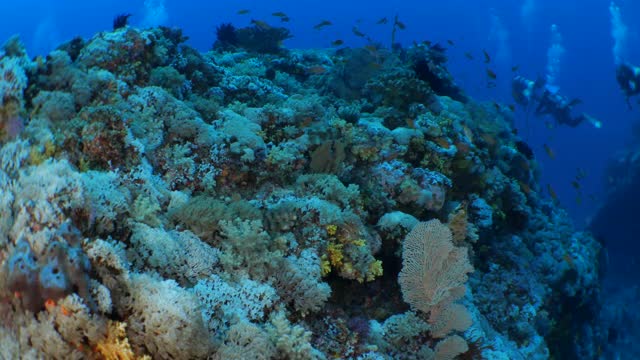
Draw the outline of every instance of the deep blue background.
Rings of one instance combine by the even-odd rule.
[[[519,73],[530,78],[544,75],[550,38],[550,25],[556,23],[563,37],[563,45],[566,50],[557,83],[568,97],[580,97],[584,102],[579,109],[598,117],[605,125],[597,131],[586,124],[576,129],[566,128],[547,129],[542,119],[530,118],[527,126],[523,112],[519,109],[516,121],[520,134],[533,148],[542,166],[542,187],[551,184],[559,196],[560,202],[567,208],[580,226],[595,212],[607,184],[604,172],[607,160],[630,140],[631,123],[638,119],[639,109],[629,111],[615,81],[609,8],[610,1],[583,0],[579,1],[533,0],[533,11],[523,17],[522,8],[525,1],[503,0],[394,1],[330,0],[321,1],[287,0],[233,1],[210,1],[166,0],[166,25],[182,27],[191,44],[202,50],[207,50],[215,39],[215,26],[223,22],[231,22],[238,26],[246,26],[253,17],[278,25],[279,20],[271,16],[271,12],[284,11],[293,20],[286,24],[295,36],[285,44],[290,47],[327,47],[332,40],[343,39],[350,46],[364,45],[363,41],[352,34],[351,29],[355,25],[374,39],[388,45],[390,41],[391,21],[386,25],[375,25],[377,20],[385,16],[391,20],[396,13],[408,28],[397,35],[404,44],[427,39],[445,44],[449,38],[456,44],[449,49],[451,71],[469,94],[476,98],[511,103],[509,81],[512,75],[511,66],[519,65]],[[78,35],[88,38],[98,31],[110,29],[113,16],[118,13],[129,12],[134,14],[130,21],[134,25],[143,25],[145,10],[143,1],[46,1],[27,0],[19,2],[0,2],[0,12],[4,15],[0,30],[0,39],[6,39],[13,34],[20,34],[31,55],[44,54],[60,43]],[[640,4],[629,1],[617,1],[629,31],[629,51],[627,60],[640,65],[640,47],[631,45],[638,44]],[[482,63],[482,49],[486,49],[494,56],[490,68],[498,73],[498,88],[486,88],[486,65]],[[583,199],[581,206],[576,203],[577,190],[570,186],[578,168],[584,168],[588,174],[582,185]],[[318,32],[311,27],[325,18],[335,24]],[[545,142],[552,147],[557,156],[551,160],[542,148]],[[251,9],[249,15],[237,15],[239,9]],[[474,61],[467,59],[463,54],[469,50],[475,57]],[[502,37],[494,35],[497,22]],[[595,201],[590,199],[591,193],[597,197]]]

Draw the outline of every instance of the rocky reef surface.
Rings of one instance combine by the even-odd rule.
[[[594,358],[603,335],[594,320],[599,304],[599,244],[590,234],[575,231],[566,212],[540,194],[535,163],[512,127],[512,110],[499,104],[478,102],[465,96],[446,69],[446,57],[441,47],[422,45],[391,51],[382,47],[305,50],[285,49],[279,45],[284,34],[253,27],[203,53],[189,47],[179,29],[125,27],[84,40],[75,38],[44,57],[29,58],[17,38],[5,43],[0,60],[0,274],[0,349],[7,358],[122,359],[150,358],[159,359],[495,359]]]

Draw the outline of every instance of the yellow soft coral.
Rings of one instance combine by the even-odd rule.
[[[131,360],[135,359],[144,360],[150,360],[151,358],[147,355],[140,357],[136,356],[133,351],[126,336],[126,323],[115,321],[109,321],[107,334],[106,338],[96,344],[94,350],[102,355],[105,360]]]

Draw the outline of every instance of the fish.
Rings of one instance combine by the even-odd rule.
[[[514,65],[516,66],[512,66],[511,69],[512,72],[517,72],[519,69],[519,65]]]
[[[545,150],[545,151],[547,154],[551,159],[555,159],[555,154],[554,152],[549,145],[545,144],[543,145]]]
[[[576,180],[581,180],[585,178],[586,178],[587,174],[585,170],[582,168],[577,168]]]
[[[490,79],[495,80],[497,77],[496,73],[492,70],[490,69],[486,69],[486,73],[487,75]]]
[[[283,12],[275,12],[271,14],[273,15],[271,16],[282,18],[284,18],[289,17]]]
[[[492,89],[490,88],[495,88],[497,86],[496,82],[491,81],[487,83],[487,88]]]
[[[327,72],[327,68],[323,66],[312,66],[308,68],[307,67],[306,72],[310,74],[317,75],[323,74]]]
[[[281,22],[289,22],[290,20],[291,19],[287,16],[283,17],[281,17]]]
[[[468,60],[474,60],[474,59],[473,55],[469,52],[465,52],[464,55]]]
[[[574,179],[571,183],[572,187],[574,187],[576,189],[580,189],[581,186],[579,182],[575,180]]]
[[[398,20],[397,21],[397,17],[394,23],[394,27],[395,26],[401,30],[402,30],[406,29],[406,25],[402,22]]]
[[[331,42],[332,47],[333,46],[340,46],[344,44],[344,41],[340,39],[338,39]]]
[[[326,20],[322,20],[320,23],[316,24],[313,28],[317,30],[319,30],[327,26],[333,25],[331,21]]]
[[[250,10],[246,9],[242,9],[238,11],[237,12],[238,15],[242,15],[249,14],[250,12]]]
[[[557,195],[555,191],[551,185],[552,184],[547,184],[547,189],[549,194],[553,200],[557,200]]]
[[[455,46],[454,42],[451,40],[449,39],[445,41],[451,46]]]
[[[515,106],[514,104],[510,104],[506,106],[513,112],[515,112]]]
[[[432,41],[428,40],[424,40],[423,42],[422,40],[422,44],[427,45],[425,46],[431,47],[432,45]]]
[[[578,205],[582,205],[582,197],[578,195],[575,200],[576,200],[576,204]]]
[[[354,26],[352,29],[353,34],[359,37],[365,37],[366,35],[360,31],[357,27]]]
[[[369,44],[369,45],[364,46],[364,49],[368,50],[370,53],[375,54],[378,52],[378,48],[374,45]]]
[[[487,64],[491,62],[491,58],[487,51],[484,49],[482,50],[484,57],[484,62]]]
[[[263,30],[266,30],[271,29],[271,26],[266,23],[265,21],[252,19],[251,21],[251,25],[252,24],[259,28]]]
[[[388,23],[388,21],[387,17],[384,17],[380,19],[375,23],[379,25],[386,24]]]
[[[571,100],[568,106],[571,107],[581,104],[583,102],[582,100],[578,98],[575,98]]]
[[[496,102],[494,100],[493,104],[496,110],[499,111],[501,110],[501,106]]]

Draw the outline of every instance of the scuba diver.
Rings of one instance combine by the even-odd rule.
[[[544,84],[543,80],[532,81],[521,76],[516,76],[512,81],[512,94],[516,102],[526,108],[531,104],[537,104],[534,113],[537,116],[543,116],[548,115],[555,119],[558,124],[563,124],[572,127],[576,127],[585,121],[590,123],[597,128],[601,128],[601,122],[589,115],[584,113],[577,116],[573,116],[573,107],[581,103],[581,100],[577,99],[570,100],[566,97],[560,94],[557,87]]]
[[[622,63],[617,66],[616,71],[616,79],[621,89],[625,95],[627,104],[631,109],[631,105],[629,99],[631,97],[640,94],[640,68],[626,63]]]

